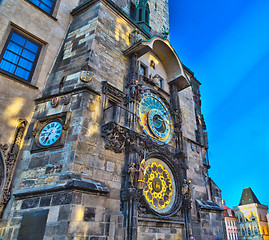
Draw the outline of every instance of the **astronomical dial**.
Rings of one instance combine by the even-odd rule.
[[[144,184],[143,193],[147,201],[152,209],[159,213],[164,214],[172,208],[175,201],[175,193],[176,191],[174,178],[172,173],[169,167],[162,161],[158,159],[153,159],[153,158],[146,161],[145,169]]]
[[[168,143],[171,139],[173,131],[173,125],[170,113],[164,103],[156,95],[149,93],[145,93],[142,97],[142,99],[138,106],[138,111],[139,121],[145,133],[152,137],[154,139],[156,139],[163,143]]]
[[[43,146],[50,146],[55,143],[57,142],[57,141],[60,137],[62,133],[63,128],[61,123],[56,121],[54,121],[45,125],[40,131],[38,141],[39,139],[39,144]]]

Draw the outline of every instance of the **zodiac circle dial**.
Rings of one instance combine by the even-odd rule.
[[[151,93],[146,93],[142,95],[142,99],[138,106],[138,110],[137,112],[139,117],[139,121],[145,133],[149,135],[152,139],[157,140],[162,143],[168,143],[171,139],[173,131],[173,125],[172,121],[171,116],[166,106],[162,101],[162,100],[155,95]]]
[[[169,167],[161,160],[152,158],[146,161],[145,169],[144,184],[143,193],[147,201],[152,209],[159,213],[164,214],[172,208],[175,201],[175,183],[173,175]]]

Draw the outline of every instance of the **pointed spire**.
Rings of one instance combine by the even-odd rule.
[[[241,198],[239,205],[243,205],[250,204],[254,203],[261,204],[254,193],[250,187],[248,188],[243,189],[243,190]]]

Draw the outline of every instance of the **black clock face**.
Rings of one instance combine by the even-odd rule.
[[[55,121],[47,124],[43,127],[39,134],[39,136],[38,140],[40,145],[45,146],[50,146],[57,142],[57,141],[60,137],[62,133],[63,127],[62,129],[62,124],[59,122]]]
[[[150,93],[145,93],[142,97],[142,99],[138,107],[138,114],[140,123],[143,128],[144,132],[154,139],[160,141],[158,142],[167,143],[171,140],[173,132],[173,125],[170,113],[163,101],[155,95]]]

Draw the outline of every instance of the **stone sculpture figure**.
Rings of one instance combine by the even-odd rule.
[[[139,169],[138,185],[138,189],[143,189],[144,182],[145,168],[145,159],[143,159],[140,164]]]
[[[185,200],[186,199],[187,199],[189,194],[188,193],[189,187],[187,183],[187,181],[188,180],[184,179],[184,182],[182,186],[182,194]]]
[[[131,167],[129,168],[128,173],[130,174],[129,177],[129,182],[131,187],[134,187],[135,175],[138,171],[135,167],[135,163],[132,163]]]

